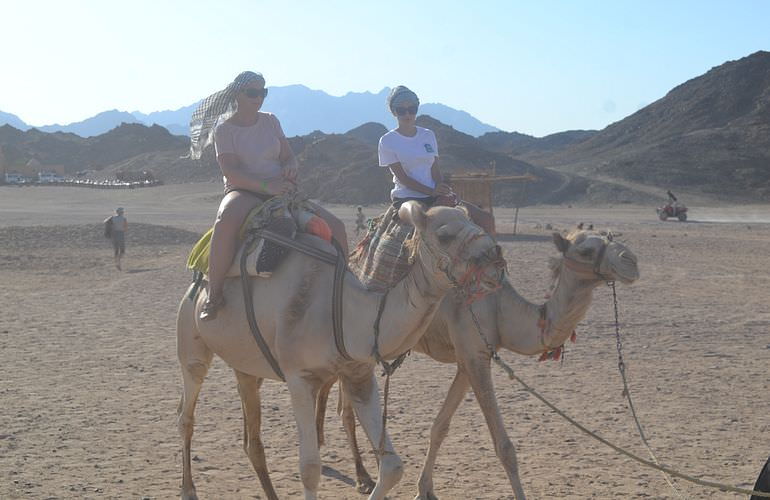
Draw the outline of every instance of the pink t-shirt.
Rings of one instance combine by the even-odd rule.
[[[260,112],[257,122],[251,126],[238,126],[226,121],[216,126],[214,134],[215,150],[217,156],[224,153],[229,153],[237,155],[245,170],[263,181],[268,181],[280,177],[282,173],[279,157],[281,148],[280,139],[285,137],[277,117],[270,113]],[[238,186],[232,186],[225,175],[223,179],[226,190]]]

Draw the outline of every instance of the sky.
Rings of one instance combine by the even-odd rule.
[[[375,92],[402,84],[416,91],[423,102],[438,102],[464,111],[497,128],[539,136],[572,129],[601,129],[662,97],[674,87],[721,64],[770,47],[770,0],[699,1],[683,0],[462,1],[270,0],[129,0],[0,0],[0,48],[0,111],[15,114],[30,125],[69,124],[108,110],[151,112],[184,107],[224,87],[240,72],[247,69],[264,73],[268,87],[300,84],[338,96],[351,92]]]

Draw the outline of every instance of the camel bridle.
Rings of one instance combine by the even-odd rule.
[[[473,225],[469,225],[460,232],[455,238],[459,241],[459,246],[455,257],[440,249],[434,248],[430,242],[425,239],[421,240],[436,263],[435,267],[444,274],[454,288],[456,288],[465,299],[468,304],[500,288],[506,267],[506,263],[502,256],[500,245],[495,245],[478,257],[467,255],[470,245],[476,240],[486,237],[491,238],[485,231]],[[456,265],[466,261],[470,261],[465,271],[459,278],[454,275],[452,268]],[[491,268],[499,277],[492,283],[488,278],[486,272]]]
[[[567,255],[565,250],[563,257],[563,265],[567,268],[574,272],[583,279],[592,279],[609,282],[614,281],[613,278],[606,275],[601,271],[601,265],[605,257],[607,249],[611,243],[611,239],[603,238],[603,244],[598,250],[592,262],[588,263],[580,261]]]

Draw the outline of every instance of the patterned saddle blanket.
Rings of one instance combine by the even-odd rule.
[[[397,211],[391,205],[386,212],[370,221],[368,232],[350,255],[348,264],[350,269],[367,289],[382,292],[392,287],[408,274],[413,264],[418,244],[418,238],[412,225],[402,223],[397,216]]]

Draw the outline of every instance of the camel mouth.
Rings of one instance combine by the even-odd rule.
[[[636,256],[629,250],[624,248],[624,249],[617,253],[616,257],[613,259],[612,269],[613,273],[619,281],[625,284],[630,284],[638,280],[640,276]]]

